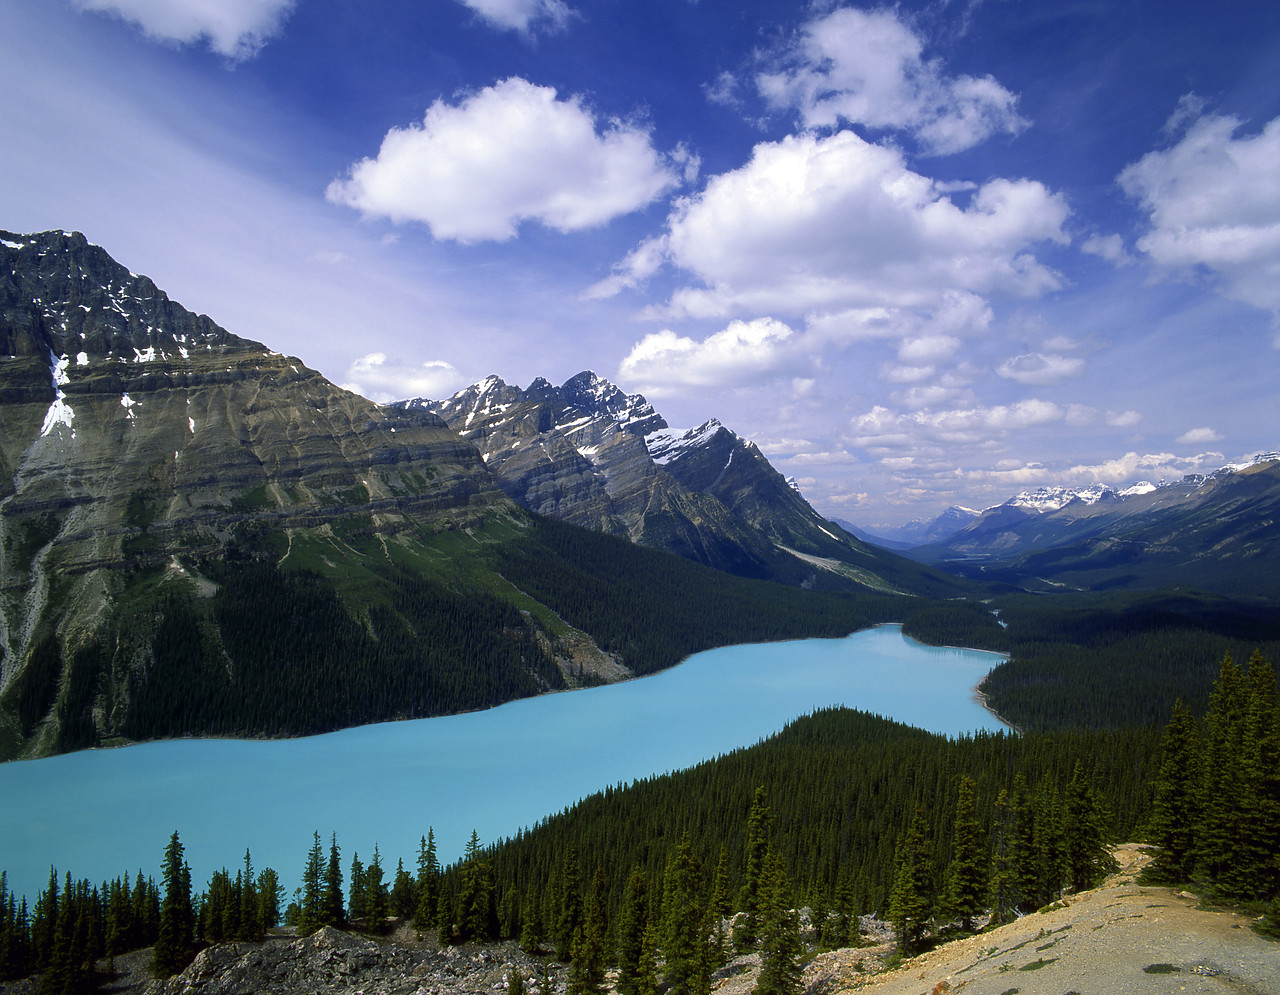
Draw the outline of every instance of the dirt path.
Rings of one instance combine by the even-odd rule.
[[[939,995],[963,991],[967,995],[1160,995],[1171,993],[1233,993],[1237,995],[1280,995],[1280,945],[1257,936],[1244,917],[1230,913],[1198,910],[1196,900],[1165,888],[1138,886],[1135,876],[1149,858],[1140,846],[1123,846],[1116,853],[1122,869],[1098,889],[1068,898],[1064,907],[1029,915],[996,931],[948,944],[914,959],[889,974],[860,977],[853,964],[869,951],[840,951],[817,958],[806,975],[809,995],[830,995],[853,990],[862,995]]]

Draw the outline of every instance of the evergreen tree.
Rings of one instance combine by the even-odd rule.
[[[618,919],[616,956],[618,968],[617,989],[620,995],[639,995],[641,960],[643,956],[648,915],[647,904],[647,876],[638,866],[632,872],[628,880],[622,908]]]
[[[416,908],[413,879],[404,868],[402,859],[398,859],[397,867],[390,893],[390,903],[392,914],[406,920],[411,918]]]
[[[761,955],[762,967],[752,995],[798,995],[803,989],[803,969],[801,960],[804,950],[800,932],[799,914],[792,908],[790,885],[779,861],[769,852],[766,861]]]
[[[491,867],[480,846],[477,833],[473,830],[465,851],[458,901],[457,918],[461,939],[465,942],[469,940],[488,940],[496,938],[496,926],[495,891]]]
[[[439,882],[441,870],[436,853],[436,846],[433,828],[429,827],[428,835],[421,840],[416,881],[417,897],[413,922],[415,929],[421,934],[426,932],[435,924]]]
[[[556,960],[562,962],[570,960],[573,939],[581,922],[582,908],[577,850],[572,846],[567,850],[559,878],[559,906],[556,911],[554,939],[556,950]]]
[[[322,860],[323,852],[318,831],[314,831],[312,844],[304,866],[302,889],[299,902],[298,931],[300,935],[308,935],[320,927],[323,923],[321,902],[322,898]]]
[[[1234,879],[1228,881],[1231,892],[1244,899],[1265,899],[1280,894],[1280,819],[1280,706],[1277,702],[1276,676],[1272,663],[1258,650],[1254,650],[1248,662],[1247,703],[1241,762],[1242,768],[1241,785],[1245,803],[1237,848]]]
[[[366,920],[369,912],[369,896],[365,868],[360,860],[357,852],[353,852],[353,857],[350,869],[349,891],[347,908],[350,921]]]
[[[1196,846],[1196,828],[1199,822],[1199,734],[1195,718],[1179,699],[1174,705],[1172,718],[1165,731],[1161,746],[1161,763],[1155,786],[1150,841],[1159,848],[1148,868],[1148,875],[1152,880],[1169,883],[1185,882],[1191,879],[1195,864]]]
[[[765,857],[768,852],[772,825],[772,819],[764,786],[756,787],[752,804],[748,814],[745,844],[745,865],[743,875],[743,883],[738,903],[740,915],[734,936],[735,945],[741,950],[749,950],[754,946],[758,937],[761,915],[761,890],[763,886]]]
[[[925,839],[926,824],[922,811],[918,808],[908,831],[900,840],[895,850],[895,874],[888,912],[889,921],[893,924],[902,955],[910,955],[919,949],[932,914],[932,870]]]
[[[1060,898],[1066,874],[1064,866],[1062,819],[1061,806],[1056,786],[1047,774],[1041,780],[1034,804],[1034,813],[1032,817],[1035,869],[1034,886],[1029,896],[1032,908],[1040,908]]]
[[[663,950],[665,957],[665,980],[671,995],[699,995],[707,983],[703,901],[700,863],[694,852],[689,835],[685,833],[674,849],[669,859],[664,880],[663,907]]]
[[[162,875],[165,891],[160,911],[159,935],[154,946],[153,967],[158,976],[167,977],[184,969],[192,958],[194,945],[193,924],[194,919],[190,886],[190,872],[184,861],[184,851],[176,830],[165,850]]]
[[[284,893],[276,871],[268,866],[259,874],[257,888],[259,907],[259,919],[264,930],[272,929],[280,924],[281,914],[281,904]]]
[[[544,937],[542,927],[538,896],[535,890],[531,888],[524,893],[521,915],[521,931],[519,941],[519,947],[531,956],[536,955]]]
[[[525,995],[526,990],[523,977],[518,965],[513,965],[507,980],[507,995]]]
[[[1077,761],[1072,778],[1067,787],[1064,803],[1064,862],[1070,889],[1077,892],[1093,887],[1117,866],[1107,847],[1102,815],[1094,794],[1085,776],[1083,764]]]
[[[385,921],[390,911],[389,893],[386,885],[378,847],[375,843],[374,855],[365,873],[366,911],[366,928],[375,933],[381,933],[385,927]]]
[[[258,941],[262,939],[264,928],[260,916],[260,907],[252,867],[250,851],[246,848],[241,880],[238,939],[246,941]]]
[[[343,890],[343,874],[341,868],[341,856],[335,833],[333,833],[327,862],[322,881],[322,889],[319,906],[319,919],[322,924],[337,928],[346,925]]]
[[[1238,846],[1243,828],[1246,789],[1243,780],[1244,737],[1247,717],[1247,694],[1244,674],[1228,653],[1221,663],[1219,674],[1211,693],[1209,711],[1204,722],[1199,806],[1200,818],[1197,834],[1197,866],[1200,873],[1216,884],[1225,882],[1232,874],[1238,858]],[[1229,894],[1231,888],[1222,888]]]
[[[953,834],[953,857],[947,872],[947,886],[944,908],[948,917],[961,919],[961,931],[972,932],[972,919],[982,911],[987,891],[986,857],[982,829],[977,818],[974,799],[975,785],[971,778],[963,775],[959,785]]]
[[[1007,789],[1002,788],[995,803],[993,815],[991,872],[989,878],[989,897],[992,910],[992,924],[1001,925],[1012,921],[1017,903],[1016,894],[1016,878],[1014,858],[1014,816]]]
[[[583,911],[583,920],[576,934],[572,952],[573,958],[568,986],[568,995],[600,995],[604,991],[605,959],[604,932],[606,927],[600,901],[604,882],[598,868],[592,886],[586,894]]]

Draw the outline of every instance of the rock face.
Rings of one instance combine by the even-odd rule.
[[[460,948],[415,949],[378,942],[325,927],[309,937],[293,940],[273,940],[260,944],[240,943],[224,944],[205,949],[183,973],[148,987],[148,995],[251,995],[262,992],[317,993],[362,991],[371,995],[487,995],[506,990],[509,974],[519,970],[531,995],[540,992],[540,975],[532,960],[512,944],[467,951]]]
[[[117,656],[107,675],[100,665],[71,680],[72,663],[120,613],[130,591],[182,575],[207,596],[211,587],[183,566],[198,558],[220,558],[230,546],[270,533],[290,547],[303,533],[333,543],[333,523],[356,517],[384,539],[466,527],[518,511],[499,489],[476,451],[427,410],[385,409],[334,385],[300,362],[230,333],[173,302],[148,279],[130,272],[77,233],[0,234],[0,544],[0,757],[13,756],[70,688],[95,703],[92,723],[106,735],[135,671],[145,672],[149,657],[143,634],[133,661]],[[125,629],[147,628],[146,610]]]
[[[403,411],[431,410],[476,447],[506,494],[532,511],[674,553],[741,575],[800,582],[817,568],[837,577],[841,570],[825,561],[870,566],[870,554],[861,543],[818,515],[755,447],[714,420],[689,432],[673,432],[642,395],[630,395],[588,370],[557,387],[540,378],[523,390],[492,376],[442,401],[415,399],[397,405]]]

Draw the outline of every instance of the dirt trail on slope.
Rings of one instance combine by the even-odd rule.
[[[833,995],[855,991],[860,995],[1049,995],[1168,995],[1172,993],[1232,993],[1236,995],[1280,995],[1280,944],[1262,939],[1242,915],[1196,909],[1196,898],[1165,888],[1137,885],[1136,876],[1150,858],[1142,846],[1125,844],[1114,853],[1122,868],[1100,888],[1067,898],[1061,907],[1030,915],[994,931],[951,943],[912,959],[888,974],[861,975],[855,965],[879,950],[843,950],[817,956],[806,971],[806,995]]]

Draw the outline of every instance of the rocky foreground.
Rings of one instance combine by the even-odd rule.
[[[886,929],[868,922],[871,945],[819,954],[810,961],[804,974],[805,995],[941,995],[963,991],[968,995],[1157,995],[1175,992],[1280,995],[1280,944],[1262,939],[1238,913],[1202,910],[1192,894],[1136,884],[1137,873],[1148,859],[1143,847],[1125,845],[1115,853],[1123,868],[1103,885],[1003,927],[942,946],[885,972],[893,947]],[[549,970],[512,944],[441,949],[403,929],[382,942],[326,928],[307,938],[276,936],[261,944],[233,943],[207,948],[182,974],[161,983],[146,974],[148,951],[117,960],[117,978],[102,989],[117,995],[216,995],[346,993],[353,995],[494,995],[506,991],[512,971],[520,971],[529,995],[564,995],[568,972],[559,964]],[[715,995],[751,995],[759,972],[758,955],[732,961],[712,980]],[[35,978],[12,985],[0,985],[0,995],[28,995],[38,990]]]

